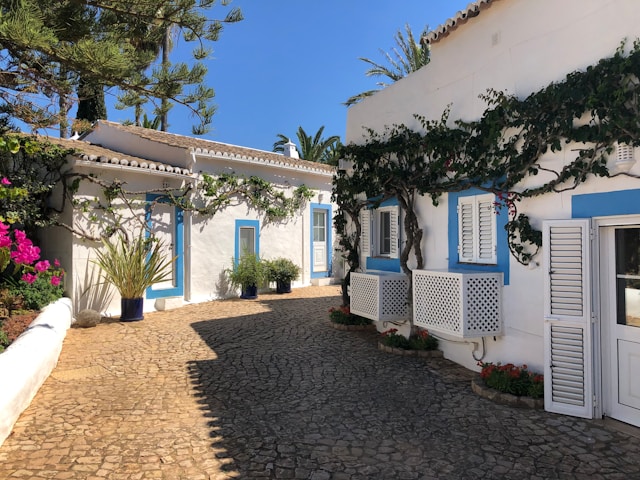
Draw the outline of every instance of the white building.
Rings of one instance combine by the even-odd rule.
[[[224,271],[232,266],[232,258],[238,258],[247,247],[264,259],[288,258],[301,267],[301,274],[293,287],[326,283],[339,276],[341,264],[334,259],[332,218],[335,208],[330,202],[333,167],[299,159],[294,147],[289,156],[100,120],[82,140],[56,141],[77,151],[68,158],[71,171],[93,177],[109,184],[115,180],[122,181],[128,192],[139,192],[135,211],[122,211],[132,229],[147,221],[177,258],[171,280],[151,288],[146,292],[145,310],[161,309],[236,295],[225,280]],[[290,196],[295,187],[304,185],[313,190],[313,197],[294,217],[271,223],[265,221],[264,212],[251,208],[244,202],[234,202],[211,216],[197,214],[166,203],[156,204],[150,217],[144,206],[157,199],[157,191],[174,188],[178,191],[187,185],[202,181],[202,172],[212,175],[229,174],[260,177]],[[91,308],[110,315],[118,315],[120,298],[111,287],[97,285],[99,270],[93,262],[98,243],[73,234],[69,230],[57,227],[47,232],[46,255],[60,259],[67,272],[66,287],[73,298],[75,310]],[[95,236],[100,234],[89,213],[67,204],[61,218],[67,225]],[[74,197],[77,202],[103,196],[103,187],[84,179]]]
[[[446,357],[475,370],[477,361],[527,364],[531,370],[545,373],[545,401],[547,410],[590,418],[606,415],[640,427],[640,322],[640,292],[629,282],[616,292],[616,283],[635,280],[640,268],[629,278],[616,268],[616,255],[624,255],[623,249],[637,249],[640,232],[640,180],[629,176],[610,178],[590,178],[574,190],[524,200],[519,206],[545,234],[542,249],[528,268],[520,264],[510,256],[501,216],[494,217],[492,253],[486,258],[458,253],[458,207],[468,207],[470,212],[495,199],[473,190],[443,195],[437,208],[425,197],[418,207],[419,222],[425,232],[422,245],[426,272],[464,270],[469,279],[472,273],[502,278],[497,291],[481,285],[480,296],[499,309],[489,312],[489,326],[481,336],[446,325],[435,325],[432,331],[442,338],[441,346]],[[364,126],[381,133],[387,125],[404,124],[417,130],[421,128],[414,113],[435,121],[450,104],[450,119],[477,120],[487,107],[479,95],[492,88],[523,98],[576,70],[582,70],[603,58],[612,57],[625,38],[629,44],[640,37],[640,3],[635,0],[478,0],[427,37],[432,50],[430,64],[348,109],[346,143],[365,143]],[[577,260],[572,298],[578,306],[570,311],[556,309],[556,295],[566,295],[550,279],[557,265],[555,245],[549,235],[573,231],[577,236],[569,248]],[[400,271],[392,251],[381,254],[367,244],[362,264],[371,270]],[[457,285],[441,283],[446,302],[470,301],[464,292],[458,298]],[[558,153],[548,152],[548,161],[562,163],[574,154],[566,149]],[[414,320],[420,325],[420,312],[426,308],[418,291],[413,306]],[[629,173],[640,175],[640,164],[632,164]],[[614,157],[608,166],[616,170]]]

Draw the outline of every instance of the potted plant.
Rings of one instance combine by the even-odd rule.
[[[111,283],[118,291],[121,297],[121,321],[135,321],[143,319],[143,306],[145,290],[154,284],[168,279],[171,275],[174,258],[168,259],[161,254],[162,244],[158,241],[151,237],[146,237],[142,234],[131,241],[121,233],[116,240],[103,239],[104,249],[97,251],[97,258],[95,262],[100,268],[105,282]]]
[[[291,282],[299,277],[300,269],[301,268],[289,259],[281,257],[267,262],[267,281],[276,282],[276,292],[280,294],[291,292]]]
[[[255,253],[246,253],[240,257],[238,261],[232,258],[233,268],[228,270],[228,274],[232,287],[241,289],[241,298],[246,299],[255,299],[258,295],[258,287],[264,283],[266,276],[265,265]]]

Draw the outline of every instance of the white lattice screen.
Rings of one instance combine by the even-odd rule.
[[[502,309],[501,305],[502,285],[502,273],[492,273],[437,271],[413,270],[414,323],[433,331],[450,334],[464,338],[474,338],[502,334]]]
[[[351,273],[351,290],[350,309],[352,313],[377,321],[401,320],[407,318],[408,314],[407,296],[409,285],[408,279],[405,275],[383,272],[377,273]]]

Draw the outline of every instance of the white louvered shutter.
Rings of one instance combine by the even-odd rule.
[[[479,197],[476,205],[477,217],[477,228],[478,236],[476,258],[476,262],[481,263],[493,264],[497,263],[496,246],[496,214],[494,208],[494,199],[493,195]]]
[[[474,219],[475,203],[474,197],[461,197],[458,201],[458,257],[459,262],[464,262],[469,263],[475,261],[474,247],[475,241],[475,223]]]
[[[361,255],[365,257],[369,257],[371,250],[371,217],[370,210],[366,209],[362,209],[360,212],[361,236],[360,239]]]
[[[546,411],[587,418],[593,418],[592,339],[590,274],[590,221],[583,219],[544,222],[543,227],[544,268],[545,272],[544,292],[545,400]]]
[[[400,229],[399,226],[400,217],[399,212],[399,208],[400,207],[396,206],[390,209],[390,249],[389,258],[399,258]]]

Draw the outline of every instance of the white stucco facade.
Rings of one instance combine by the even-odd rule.
[[[281,155],[187,137],[99,121],[94,130],[73,146],[80,152],[69,160],[75,173],[91,176],[109,184],[115,180],[124,181],[126,190],[138,193],[137,207],[131,212],[122,206],[127,231],[139,231],[147,213],[145,206],[155,198],[154,193],[167,188],[179,191],[187,185],[197,186],[205,173],[215,177],[221,174],[260,177],[290,197],[295,188],[304,185],[313,190],[313,197],[294,216],[281,221],[268,222],[263,212],[249,207],[246,202],[235,200],[212,216],[177,208],[172,205],[162,204],[163,240],[173,248],[177,258],[171,289],[147,291],[144,311],[174,307],[189,302],[200,302],[238,295],[228,284],[224,271],[232,266],[232,259],[238,256],[239,228],[244,226],[255,230],[256,252],[262,259],[288,258],[301,268],[300,277],[293,282],[293,287],[333,281],[340,276],[340,263],[331,245],[334,241],[332,219],[335,208],[330,202],[333,167],[297,159],[290,159]],[[67,271],[66,286],[74,301],[74,309],[92,308],[106,315],[120,315],[120,297],[110,285],[100,285],[98,267],[94,264],[96,249],[101,245],[60,227],[50,230],[47,254],[56,254]],[[312,218],[314,210],[325,213],[327,234],[326,269],[320,270],[313,266],[312,235]],[[91,220],[91,213],[68,204],[61,218],[68,224],[95,237],[100,235],[100,224]],[[74,197],[78,202],[102,196],[102,187],[83,180]],[[197,206],[202,204],[196,193],[190,197]],[[98,146],[109,151],[96,150]]]
[[[380,132],[394,124],[404,124],[417,130],[421,128],[415,114],[437,121],[449,105],[451,120],[478,120],[487,105],[478,97],[490,88],[523,98],[553,82],[562,81],[569,72],[582,69],[614,54],[624,39],[630,44],[640,37],[640,4],[635,0],[535,0],[496,0],[484,6],[478,15],[454,28],[431,45],[431,61],[427,66],[348,109],[346,143],[365,143],[365,128]],[[574,190],[525,200],[518,204],[518,211],[527,214],[535,228],[542,229],[544,220],[586,218],[591,222],[593,241],[590,248],[591,268],[589,275],[593,305],[593,379],[593,393],[598,400],[605,400],[609,394],[606,381],[607,331],[601,310],[606,302],[602,297],[598,269],[604,268],[600,257],[599,228],[612,223],[635,225],[640,221],[640,205],[628,200],[625,209],[615,203],[636,198],[640,189],[640,180],[625,175],[614,178],[591,178]],[[442,334],[441,347],[446,357],[469,368],[478,370],[477,361],[527,364],[531,370],[542,372],[545,368],[545,299],[543,257],[548,246],[544,245],[530,266],[523,266],[509,256],[504,268],[505,280],[502,296],[504,327],[502,335],[484,337],[484,352],[481,339],[461,339]],[[419,222],[425,233],[422,246],[426,270],[451,268],[452,203],[457,198],[444,194],[435,208],[429,198],[423,198],[417,209]],[[549,152],[544,160],[557,164],[576,158],[570,144],[557,154]],[[607,414],[606,400],[595,407],[595,416]],[[592,194],[618,192],[621,196],[596,197]],[[637,161],[630,170],[631,174],[640,175],[640,166]],[[592,213],[584,209],[593,205],[598,206]],[[635,159],[640,158],[640,151],[635,148]],[[541,183],[545,176],[539,176],[534,182]],[[389,327],[379,325],[379,331]]]

